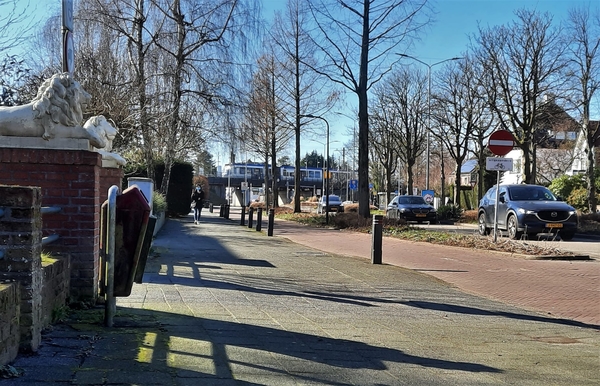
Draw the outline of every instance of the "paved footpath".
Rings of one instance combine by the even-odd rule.
[[[431,275],[455,286],[464,291],[542,313],[552,317],[569,319],[600,327],[600,260],[578,260],[570,261],[529,259],[524,256],[498,252],[484,251],[401,240],[383,236],[382,245],[382,263],[411,269]],[[371,234],[343,231],[332,229],[318,229],[287,221],[275,220],[274,234],[287,238],[296,243],[331,253],[349,256],[358,256],[371,260]]]
[[[373,264],[363,255],[370,245],[369,236],[346,232],[317,230],[275,220],[273,236],[242,226],[238,221],[222,219],[215,213],[204,213],[200,225],[194,225],[191,217],[168,221],[153,242],[153,252],[146,267],[143,284],[135,284],[131,296],[118,299],[114,328],[103,327],[101,308],[78,313],[46,333],[37,355],[19,357],[13,366],[25,372],[21,377],[0,381],[0,385],[241,385],[570,385],[600,385],[600,329],[595,322],[537,312],[474,294],[480,286],[472,276],[488,275],[488,288],[519,284],[501,277],[515,269],[534,285],[532,271],[535,265],[525,269],[520,258],[451,248],[434,248],[425,244],[384,242],[384,264]],[[410,270],[393,264],[392,255],[403,255],[402,265],[409,261],[416,266]],[[480,269],[477,260],[490,259],[511,263],[500,268],[494,262]],[[566,283],[549,280],[549,297]],[[473,288],[465,290],[449,282],[459,277]],[[579,277],[588,280],[581,267]],[[594,269],[595,261],[584,266]]]

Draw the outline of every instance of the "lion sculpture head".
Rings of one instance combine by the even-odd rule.
[[[60,125],[68,127],[75,127],[81,124],[83,117],[83,109],[87,103],[91,100],[91,96],[81,86],[67,71],[63,73],[56,74],[42,83],[38,89],[37,95],[32,101],[36,119],[40,119],[44,128],[43,138],[48,139],[54,136],[53,129],[55,125]]]
[[[112,151],[112,144],[118,132],[118,131],[102,114],[97,116],[93,116],[88,119],[83,126],[83,128],[94,133],[97,136],[103,138],[106,143],[102,150],[108,151]]]
[[[98,152],[103,155],[103,159],[110,159],[115,161],[119,165],[126,165],[126,160],[116,153],[111,152],[112,148],[112,144],[118,132],[118,131],[102,114],[97,116],[93,116],[88,119],[83,126],[84,129],[94,136],[103,139],[105,147],[94,149]]]

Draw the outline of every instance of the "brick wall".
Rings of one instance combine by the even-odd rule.
[[[20,349],[24,351],[36,351],[41,339],[41,303],[42,280],[41,253],[41,217],[40,213],[41,201],[40,187],[0,186],[0,206],[2,213],[0,217],[0,238],[2,242],[0,246],[0,282],[17,282],[20,286],[20,311],[19,315]]]
[[[10,362],[17,356],[20,342],[19,320],[20,308],[20,298],[19,285],[15,283],[4,284],[0,283],[0,366]]]
[[[68,259],[59,259],[41,258],[42,241],[41,236],[41,189],[37,187],[8,186],[0,185],[0,366],[10,362],[15,358],[19,350],[26,352],[36,351],[40,343],[42,329],[51,323],[54,310],[66,305],[66,301],[69,296],[70,268]]]
[[[61,212],[43,215],[43,236],[58,234],[60,238],[43,248],[56,257],[63,256],[69,258],[71,263],[71,297],[75,299],[88,300],[95,299],[98,293],[99,263],[99,247],[100,206],[107,196],[107,186],[116,185],[120,187],[123,172],[119,168],[101,168],[101,157],[99,153],[81,150],[32,149],[22,148],[0,148],[0,184],[41,187],[41,194],[44,206],[57,206],[62,208]]]
[[[59,309],[66,306],[69,298],[70,290],[70,262],[68,258],[47,258],[42,260],[43,275],[42,298],[42,325],[44,328],[50,325],[53,321],[54,312]]]

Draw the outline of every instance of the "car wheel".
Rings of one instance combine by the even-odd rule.
[[[507,229],[508,237],[511,239],[516,240],[520,239],[523,233],[518,231],[518,222],[515,216],[514,215],[510,215],[507,220]]]
[[[568,241],[572,240],[574,236],[574,233],[572,232],[567,232],[563,233],[559,233],[561,240]]]
[[[478,230],[480,235],[482,236],[486,236],[490,234],[490,228],[486,227],[485,218],[485,214],[483,213],[481,213],[478,218]]]

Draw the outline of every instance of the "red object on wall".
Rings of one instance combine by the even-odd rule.
[[[115,246],[115,265],[114,288],[114,296],[126,297],[130,295],[136,271],[139,261],[144,238],[148,224],[150,213],[150,208],[148,203],[141,191],[135,185],[130,187],[117,196],[116,201]]]

